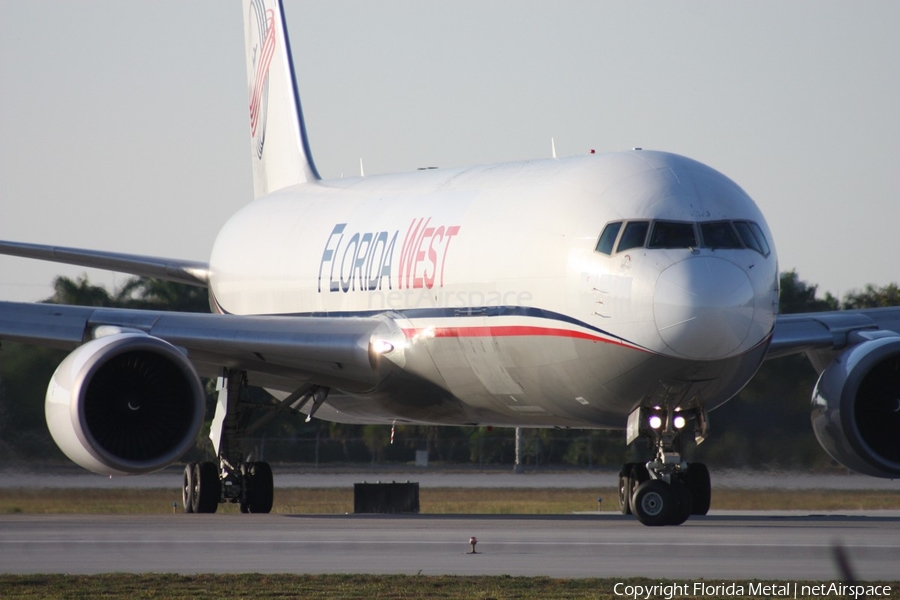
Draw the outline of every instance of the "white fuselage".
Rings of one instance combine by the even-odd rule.
[[[777,299],[777,261],[768,227],[754,202],[734,183],[709,167],[676,155],[643,151],[315,182],[289,187],[254,201],[233,217],[218,235],[211,259],[211,294],[220,311],[234,314],[363,316],[387,313],[406,334],[401,374],[367,396],[332,395],[318,416],[335,420],[384,422],[398,416],[412,422],[621,427],[630,409],[643,402],[714,408],[738,392],[761,363],[774,322]],[[636,220],[693,223],[744,221],[758,224],[772,250],[766,254],[747,248],[637,247],[605,254],[596,250],[601,232],[609,222]]]

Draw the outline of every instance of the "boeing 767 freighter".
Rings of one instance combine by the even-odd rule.
[[[710,477],[706,466],[682,459],[683,439],[707,436],[707,413],[737,395],[767,358],[805,352],[821,374],[812,399],[812,427],[825,450],[848,468],[877,477],[900,477],[900,309],[778,316],[778,265],[772,236],[760,209],[737,184],[708,166],[675,154],[645,150],[322,181],[313,162],[301,112],[281,1],[243,0],[250,140],[255,197],[219,231],[208,263],[9,242],[0,243],[2,253],[120,271],[207,287],[213,315],[0,302],[0,338],[72,350],[50,380],[46,398],[46,421],[57,444],[75,463],[100,474],[142,474],[172,465],[194,442],[206,415],[201,377],[219,378],[219,396],[210,436],[218,460],[186,465],[183,502],[187,512],[214,513],[221,502],[239,503],[244,512],[270,512],[273,501],[273,474],[267,463],[250,461],[241,446],[256,420],[269,412],[289,409],[327,420],[356,423],[621,429],[630,443],[644,437],[655,451],[651,461],[625,465],[619,475],[619,507],[648,525],[679,524],[710,509]],[[263,405],[243,402],[246,385],[263,386],[278,400]]]

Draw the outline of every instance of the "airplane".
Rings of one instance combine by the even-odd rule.
[[[7,241],[0,244],[2,254],[119,271],[208,288],[211,314],[200,314],[0,302],[0,338],[70,350],[50,380],[44,407],[54,442],[72,461],[96,473],[135,476],[168,467],[193,446],[206,414],[202,377],[217,380],[218,400],[209,437],[218,459],[186,465],[183,478],[184,511],[211,514],[222,503],[238,503],[243,513],[270,513],[274,490],[272,468],[244,451],[243,443],[258,426],[287,411],[344,423],[624,429],[628,445],[646,439],[653,451],[652,461],[624,464],[619,474],[619,509],[649,526],[676,525],[710,510],[711,482],[707,466],[684,460],[684,443],[708,437],[708,413],[737,395],[765,360],[804,352],[820,374],[812,399],[812,424],[820,444],[837,462],[874,477],[900,477],[900,399],[900,309],[881,309],[778,316],[778,260],[772,235],[758,206],[735,182],[704,164],[676,154],[642,149],[487,165],[323,180],[315,167],[303,118],[281,0],[243,0],[254,199],[229,219],[216,238],[208,263]],[[248,400],[250,385],[267,389],[275,399],[266,404]]]

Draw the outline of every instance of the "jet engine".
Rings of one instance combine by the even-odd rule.
[[[822,372],[813,394],[812,403],[812,424],[820,444],[836,460],[852,470],[872,476],[887,478],[900,477],[900,364],[900,337],[892,336],[863,342],[845,351]]]
[[[177,460],[194,444],[205,414],[205,394],[198,375],[184,354],[166,341],[141,333],[115,333],[92,341],[77,348],[59,366],[51,379],[46,396],[45,413],[49,429],[57,445],[72,461],[93,472],[111,475],[140,474],[161,469]]]

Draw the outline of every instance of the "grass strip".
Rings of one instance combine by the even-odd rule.
[[[587,490],[579,489],[486,489],[422,488],[420,492],[420,509],[423,514],[564,514],[598,510],[597,497],[603,497],[600,511],[618,511],[616,489]],[[181,510],[180,490],[162,489],[12,489],[0,489],[0,514],[156,514],[173,513],[173,503]],[[893,491],[829,490],[786,491],[782,490],[721,490],[713,490],[712,505],[713,509],[754,510],[802,510],[819,511],[900,509],[900,495]],[[353,490],[349,488],[323,488],[319,489],[276,489],[273,512],[283,514],[340,514],[353,512]],[[229,504],[218,507],[221,513],[240,512],[236,505]]]
[[[446,599],[621,599],[625,586],[684,585],[688,593],[673,593],[672,598],[772,598],[772,590],[764,585],[782,586],[788,582],[730,581],[702,581],[707,592],[694,596],[694,581],[668,582],[638,578],[626,579],[558,579],[546,577],[478,576],[340,575],[202,575],[190,576],[157,574],[143,575],[114,574],[89,576],[47,575],[0,575],[0,597],[5,599],[38,598],[56,599],[109,598],[145,599],[292,598],[315,599],[414,599],[423,598]],[[891,594],[879,598],[900,598],[897,582],[865,582],[865,585],[891,585]],[[651,596],[655,599],[668,597],[666,592],[660,589]],[[798,590],[803,585],[816,586],[824,582],[798,582]],[[730,584],[742,586],[734,594],[727,591]],[[799,593],[797,597],[804,599],[822,597]]]

